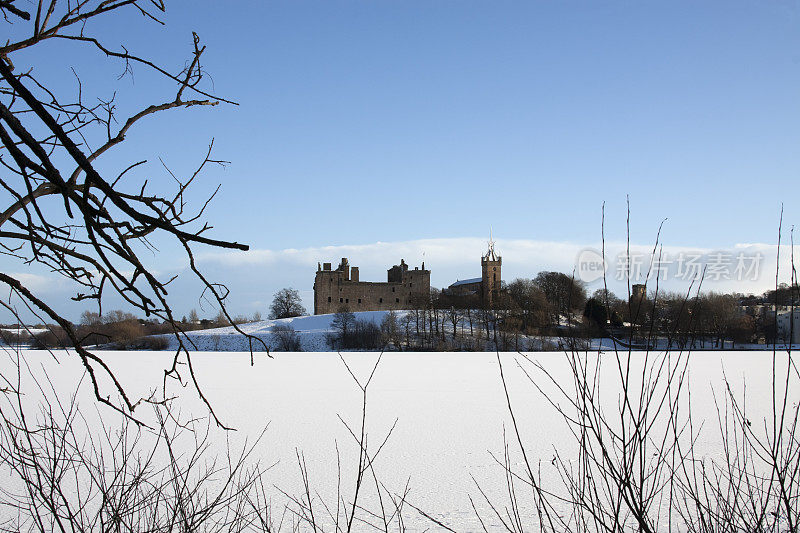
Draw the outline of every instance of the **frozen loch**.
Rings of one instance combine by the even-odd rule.
[[[486,498],[503,508],[507,505],[508,487],[504,467],[504,442],[508,443],[510,467],[523,474],[525,467],[511,419],[496,353],[384,353],[367,389],[366,430],[369,449],[374,451],[386,440],[365,483],[374,488],[376,481],[446,526],[459,531],[483,531],[478,514],[490,531],[505,529]],[[337,488],[348,499],[354,488],[359,446],[348,428],[358,434],[361,422],[363,394],[353,376],[364,384],[376,364],[378,353],[344,353],[344,363],[337,353],[278,353],[272,358],[256,352],[252,367],[249,353],[196,352],[191,357],[197,380],[220,420],[237,430],[226,432],[211,425],[211,440],[221,454],[227,439],[234,449],[245,441],[252,442],[266,428],[252,457],[268,467],[265,482],[275,506],[282,506],[304,490],[297,456],[304,460],[314,500],[335,505]],[[529,461],[541,475],[544,486],[557,486],[560,482],[553,465],[558,455],[567,461],[576,448],[574,437],[550,401],[560,402],[555,383],[569,391],[573,376],[564,353],[500,354],[516,424]],[[718,410],[725,393],[724,375],[737,392],[746,381],[749,412],[752,420],[763,418],[770,410],[772,354],[767,352],[702,352],[690,355],[687,369],[695,429],[699,428],[698,451],[714,455],[719,451]],[[172,354],[165,352],[105,352],[103,356],[133,398],[145,397],[162,386],[164,369],[170,367]],[[24,356],[33,372],[47,372],[56,390],[66,397],[75,391],[83,370],[73,353],[26,352]],[[607,407],[613,411],[619,400],[619,375],[614,352],[601,355],[600,384]],[[170,382],[167,391],[180,396],[176,403],[184,419],[209,413],[190,385],[183,387]],[[97,412],[110,424],[118,418],[108,407],[96,406],[85,378],[78,390],[78,400],[89,413]],[[523,522],[532,524],[536,516],[530,489],[520,482],[516,488]],[[406,530],[443,529],[411,507],[404,508]],[[634,375],[645,355],[636,352],[630,356]],[[365,488],[363,506],[379,505]],[[7,376],[13,354],[5,353],[3,366]],[[333,528],[332,520],[321,517],[327,531]],[[791,402],[798,402],[797,387],[791,391]],[[361,522],[355,529],[372,530]],[[585,360],[596,361],[595,352]],[[32,394],[26,401],[36,403]]]

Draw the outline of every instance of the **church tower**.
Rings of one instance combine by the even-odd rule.
[[[483,304],[487,307],[491,307],[498,297],[500,293],[501,283],[501,270],[502,260],[501,256],[497,255],[494,248],[494,242],[490,231],[490,237],[489,237],[487,254],[481,257],[481,268],[482,272],[481,279],[481,299]]]

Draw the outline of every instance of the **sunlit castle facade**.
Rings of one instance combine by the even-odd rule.
[[[340,265],[334,271],[329,263],[318,265],[314,283],[314,314],[335,313],[344,308],[352,312],[361,311],[392,310],[409,309],[414,303],[415,298],[430,298],[430,271],[425,269],[424,261],[421,267],[410,269],[402,258],[400,263],[387,270],[387,282],[365,282],[359,280],[359,268],[350,266],[347,258],[342,258]]]

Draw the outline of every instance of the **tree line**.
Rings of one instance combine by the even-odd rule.
[[[112,310],[102,314],[88,310],[83,312],[78,323],[72,325],[81,346],[101,346],[105,348],[122,350],[133,349],[162,350],[168,345],[167,338],[162,336],[174,333],[176,326],[185,332],[205,329],[209,329],[262,321],[262,315],[259,310],[248,316],[239,314],[232,316],[220,310],[211,318],[201,318],[195,308],[174,323],[154,319],[143,319],[129,312],[118,310]],[[11,346],[25,345],[37,349],[63,348],[72,346],[69,336],[62,326],[55,324],[40,324],[34,327],[27,328],[18,324],[4,325],[0,331],[0,339],[5,344]],[[279,319],[305,315],[307,311],[302,305],[297,289],[283,288],[276,293],[270,307],[268,319]],[[279,346],[300,346],[292,341],[289,345],[281,338]]]
[[[776,307],[798,306],[798,287],[783,285],[759,295],[711,292],[693,294],[659,290],[643,291],[621,297],[603,287],[589,294],[585,283],[561,272],[545,271],[530,279],[518,278],[504,284],[498,296],[488,305],[483,304],[477,294],[457,295],[433,288],[429,295],[420,294],[412,296],[406,313],[389,312],[380,325],[360,320],[346,307],[339,308],[332,324],[334,332],[328,336],[328,346],[338,349],[379,349],[385,346],[411,350],[543,350],[577,346],[591,338],[610,337],[637,347],[643,347],[660,340],[661,346],[675,349],[698,348],[733,348],[743,344],[779,342],[775,316]]]
[[[407,313],[389,313],[381,325],[358,319],[346,306],[339,309],[326,340],[331,349],[380,349],[385,346],[411,350],[555,350],[588,338],[611,337],[640,346],[648,339],[660,338],[670,348],[730,348],[743,344],[779,342],[774,309],[800,305],[798,286],[781,285],[760,295],[710,292],[694,294],[652,290],[643,294],[617,296],[613,291],[602,288],[589,294],[585,283],[561,272],[545,271],[532,278],[518,278],[504,285],[490,306],[483,305],[477,294],[457,295],[436,289],[411,297]],[[82,346],[102,346],[113,349],[164,349],[168,341],[160,335],[172,333],[174,325],[152,319],[143,319],[120,309],[101,314],[86,310],[75,327]],[[46,331],[33,334],[3,332],[2,339],[8,345],[27,344],[40,349],[69,346],[69,338],[60,326],[48,325],[40,327]],[[229,316],[221,311],[211,318],[200,318],[196,309],[177,321],[183,331],[216,328],[262,320],[262,314]],[[307,315],[298,290],[284,287],[276,292],[269,308],[268,319],[281,319]],[[282,351],[300,350],[299,340],[290,324],[279,324],[273,332],[274,343]]]
[[[91,311],[83,311],[78,323],[72,325],[82,347],[99,346],[107,349],[122,350],[134,349],[153,350],[163,350],[169,344],[166,336],[174,333],[174,324],[156,319],[143,319],[130,312],[116,309],[101,314]],[[53,324],[41,324],[30,327],[13,324],[3,327],[0,337],[1,343],[11,346],[28,346],[35,349],[68,348],[72,346],[69,336],[62,326]],[[221,310],[211,318],[200,318],[196,310],[192,309],[188,315],[175,322],[185,332],[205,329],[209,329],[260,321],[261,313],[257,311],[252,316],[236,315],[231,320]]]

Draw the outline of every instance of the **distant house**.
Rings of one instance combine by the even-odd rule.
[[[777,329],[778,341],[793,344],[800,344],[800,308],[797,308],[791,311],[778,312],[777,317]]]
[[[453,296],[459,296],[480,295],[482,291],[481,290],[482,277],[472,278],[464,280],[459,280],[452,284],[446,289],[446,293]]]

